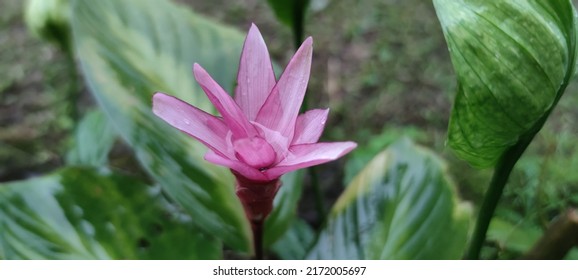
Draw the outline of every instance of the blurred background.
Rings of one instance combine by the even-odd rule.
[[[330,107],[331,111],[323,139],[329,141],[353,140],[360,144],[358,149],[345,159],[318,167],[324,208],[328,209],[357,171],[378,152],[400,136],[405,135],[441,154],[448,162],[450,172],[457,184],[462,198],[478,206],[491,176],[491,170],[476,170],[454,157],[444,145],[455,85],[455,78],[442,32],[431,2],[418,0],[379,0],[349,1],[312,0],[305,22],[305,36],[312,36],[314,40],[313,68],[308,92],[310,107]],[[59,47],[30,35],[23,18],[25,0],[0,0],[0,182],[19,180],[47,173],[63,165],[73,139],[72,135],[78,121],[95,103],[73,63]],[[512,258],[531,247],[552,219],[567,209],[578,205],[578,160],[577,152],[578,128],[578,85],[574,79],[547,123],[518,163],[508,185],[489,233],[490,243],[483,252],[485,258]],[[262,0],[223,1],[179,0],[180,3],[205,16],[234,27],[245,33],[252,21],[260,28],[273,58],[283,67],[294,53],[291,30],[277,21],[270,7]],[[128,148],[119,139],[108,157],[111,167],[133,174],[143,174]],[[313,225],[318,227],[321,222],[315,207],[313,191],[307,184],[300,205],[299,215]]]

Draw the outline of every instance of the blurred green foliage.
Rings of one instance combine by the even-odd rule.
[[[176,209],[164,199],[160,189],[147,186],[137,178],[92,169],[68,167],[52,174],[30,180],[0,184],[0,259],[216,259],[221,257],[220,242],[213,236],[204,235],[198,229],[193,227],[191,219]]]
[[[0,13],[0,44],[3,48],[0,52],[0,71],[2,77],[0,81],[0,181],[13,180],[49,171],[62,164],[62,156],[67,150],[68,136],[74,125],[75,121],[70,113],[75,104],[68,99],[68,92],[73,86],[77,77],[71,74],[71,68],[66,56],[57,49],[30,36],[23,22],[23,1],[8,0],[2,2]]]
[[[66,156],[66,161],[68,165],[90,166],[97,167],[108,165],[108,156],[117,138],[117,134],[109,121],[105,115],[101,110],[93,110],[86,113],[82,120],[78,123],[74,133],[74,141]]]
[[[544,229],[554,217],[558,215],[563,209],[574,208],[578,207],[578,175],[572,170],[578,170],[578,149],[576,145],[578,132],[575,105],[578,99],[575,93],[575,85],[568,96],[564,97],[554,113],[553,119],[548,121],[526,153],[520,160],[512,175],[511,180],[504,194],[504,200],[509,202],[509,206],[501,208],[501,212],[505,219],[514,222],[521,220],[534,225],[539,228]]]
[[[36,36],[42,39],[50,41],[58,45],[66,51],[70,51],[70,29],[71,11],[70,0],[27,0],[25,15],[25,21],[29,31]]]

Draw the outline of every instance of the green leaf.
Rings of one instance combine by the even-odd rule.
[[[312,228],[303,220],[298,219],[293,221],[289,229],[278,241],[273,244],[272,249],[281,259],[290,260],[302,260],[306,255],[315,238],[315,234]]]
[[[27,27],[34,35],[42,39],[56,43],[66,51],[69,51],[70,31],[70,0],[28,0],[26,3],[24,16]]]
[[[516,252],[520,254],[529,251],[542,235],[542,230],[534,226],[530,226],[523,224],[514,225],[507,221],[499,218],[493,218],[490,225],[487,235],[487,240],[497,242],[501,248],[505,248]]]
[[[264,241],[264,246],[267,247],[274,243],[279,238],[288,230],[296,216],[298,203],[301,197],[304,171],[297,171],[284,175],[282,178],[282,185],[277,194],[274,200],[274,208],[268,217],[265,222]]]
[[[522,139],[532,137],[542,126],[545,120],[563,93],[569,80],[574,73],[576,58],[576,26],[575,11],[570,0],[553,0],[549,1],[535,0],[434,0],[435,8],[443,29],[458,80],[458,89],[450,119],[448,137],[448,144],[460,157],[476,167],[487,167],[494,166],[503,153]]]
[[[578,260],[578,248],[575,247],[571,249],[565,257],[564,259],[567,260]]]
[[[455,186],[448,177],[445,164],[431,152],[415,145],[409,139],[403,139],[394,143],[386,150],[378,154],[359,174],[351,183],[335,204],[325,225],[315,245],[307,257],[311,259],[456,259],[461,257],[466,244],[468,230],[471,214],[469,205],[458,202]]]
[[[70,167],[48,176],[23,181],[0,184],[0,259],[218,259],[221,255],[221,244],[213,237],[206,236],[192,226],[190,218],[178,213],[163,199],[159,189],[147,186],[135,178],[114,174],[103,174],[91,169],[74,168]]]
[[[353,179],[377,153],[383,150],[389,145],[402,137],[408,137],[411,139],[417,140],[428,139],[426,133],[418,128],[410,126],[409,126],[399,128],[395,127],[386,127],[381,134],[371,137],[366,145],[359,145],[348,157],[345,167],[344,183],[348,186]]]
[[[233,86],[243,40],[242,34],[201,17],[180,6],[175,5],[168,1],[142,0],[129,0],[125,1],[107,0],[92,1],[78,0],[74,4],[73,23],[74,46],[87,82],[93,94],[119,133],[134,150],[137,157],[144,168],[182,208],[193,217],[193,222],[206,232],[220,238],[230,247],[238,250],[249,251],[251,247],[250,229],[241,205],[234,193],[234,179],[228,170],[207,163],[203,158],[206,148],[196,141],[166,124],[151,113],[151,99],[154,92],[161,91],[174,95],[208,112],[212,112],[212,106],[200,88],[194,81],[191,71],[194,62],[198,62],[222,85]]]
[[[117,134],[107,118],[101,110],[92,110],[86,114],[78,124],[74,136],[75,143],[66,156],[67,165],[75,165],[92,166],[97,167],[106,165],[108,159],[108,155],[117,137]]]
[[[309,0],[266,0],[274,12],[278,20],[282,23],[289,27],[293,27],[297,18],[303,20],[306,11],[309,4]]]

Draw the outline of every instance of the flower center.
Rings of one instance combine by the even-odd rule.
[[[275,162],[276,156],[275,150],[273,148],[267,141],[260,137],[253,137],[251,138],[247,138],[239,139],[234,141],[233,146],[235,152],[235,156],[241,161],[257,169],[264,169],[270,166]]]

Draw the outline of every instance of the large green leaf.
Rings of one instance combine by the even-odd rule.
[[[313,259],[453,259],[460,258],[465,247],[471,214],[469,205],[458,202],[455,186],[447,176],[445,164],[430,151],[416,146],[409,140],[403,139],[394,143],[386,150],[378,154],[354,179],[333,207],[330,216],[308,258]]]
[[[458,79],[458,90],[451,116],[448,135],[448,145],[454,149],[457,155],[477,167],[489,167],[495,165],[502,154],[521,139],[531,137],[540,129],[551,110],[563,93],[570,78],[574,74],[576,45],[576,26],[575,11],[570,0],[434,0],[438,17],[441,23]]]
[[[315,237],[313,229],[304,221],[300,219],[295,219],[283,236],[272,245],[272,249],[281,259],[290,260],[300,260],[304,258],[313,242]]]
[[[159,189],[147,186],[135,178],[113,174],[103,174],[91,169],[71,168],[47,176],[18,182],[0,184],[0,259],[218,259],[221,254],[221,243],[213,237],[206,236],[192,226],[190,219],[178,213],[163,198]]]
[[[413,126],[397,127],[384,127],[382,134],[374,135],[369,139],[367,144],[360,145],[353,151],[349,154],[345,167],[344,182],[347,186],[353,179],[366,165],[376,154],[383,150],[389,145],[403,136],[411,139],[418,140],[427,139],[427,134],[423,131]]]
[[[164,189],[177,202],[190,214],[195,224],[219,238],[232,248],[248,251],[250,247],[250,229],[240,204],[234,195],[232,177],[227,170],[212,165],[203,160],[205,147],[159,120],[151,113],[151,97],[154,92],[161,91],[174,95],[210,113],[212,107],[192,77],[191,69],[194,62],[198,62],[222,85],[233,86],[243,38],[240,33],[205,19],[167,1],[143,0],[102,0],[96,1],[76,0],[73,10],[73,31],[75,50],[90,89],[119,133],[134,150],[143,167]]]
[[[72,165],[78,165],[99,167],[107,164],[109,151],[110,152],[117,137],[117,135],[110,122],[101,110],[93,110],[88,112],[78,124],[74,134],[74,142],[73,146],[69,151],[66,157],[67,164]]]

